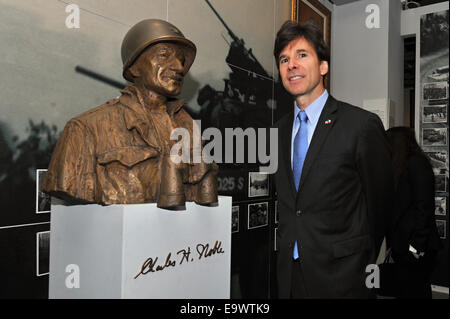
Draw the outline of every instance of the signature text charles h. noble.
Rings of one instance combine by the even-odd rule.
[[[204,244],[198,244],[195,246],[195,250],[193,254],[191,254],[191,248],[190,246],[184,249],[179,250],[173,257],[170,251],[163,262],[160,262],[160,257],[150,257],[146,259],[142,265],[140,271],[135,275],[134,279],[136,279],[141,275],[145,275],[159,271],[162,271],[168,268],[175,267],[184,263],[194,262],[196,257],[197,261],[203,259],[217,255],[225,253],[221,241],[215,241],[214,245],[210,246],[208,243]]]

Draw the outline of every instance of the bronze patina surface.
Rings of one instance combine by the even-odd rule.
[[[159,207],[173,209],[183,208],[187,200],[203,205],[217,204],[217,164],[201,162],[194,163],[192,154],[194,150],[202,147],[200,137],[194,141],[194,122],[187,112],[183,109],[184,101],[173,98],[181,92],[184,77],[192,64],[195,54],[195,45],[184,37],[176,27],[164,21],[158,20],[143,20],[128,32],[122,45],[122,57],[124,64],[124,77],[132,83],[121,91],[121,96],[71,119],[66,125],[55,148],[43,185],[43,190],[50,195],[75,203],[123,204],[156,202]],[[170,151],[176,141],[169,139],[174,128],[184,128],[190,133],[190,163],[176,163],[171,159]]]

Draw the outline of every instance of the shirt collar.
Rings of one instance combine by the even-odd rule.
[[[329,95],[326,89],[325,89],[323,93],[307,107],[306,107],[305,111],[308,119],[314,126],[317,123],[323,108],[324,107]],[[300,109],[297,104],[295,100],[294,102],[294,120],[298,115]]]

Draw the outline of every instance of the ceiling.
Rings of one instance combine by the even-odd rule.
[[[421,7],[433,4],[444,2],[448,2],[448,0],[415,0],[414,2],[418,3]],[[340,5],[358,1],[360,0],[327,0],[331,3],[339,6]],[[413,2],[410,0],[409,0],[409,2]],[[402,0],[397,0],[400,1]]]
[[[438,3],[444,2],[448,2],[448,0],[447,1],[439,0],[416,0],[414,1],[420,4],[420,6],[424,6]]]

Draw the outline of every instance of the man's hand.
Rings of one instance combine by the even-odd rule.
[[[423,256],[424,256],[425,253],[424,252],[420,252],[420,253],[413,247],[410,245],[409,246],[409,250],[413,255],[416,259],[418,259]]]

